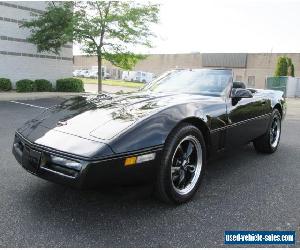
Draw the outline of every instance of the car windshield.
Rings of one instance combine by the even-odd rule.
[[[194,70],[179,70],[169,71],[145,86],[142,90],[156,92],[173,92],[188,93],[208,95],[217,96],[221,96],[225,90],[229,83],[232,77],[232,70],[221,70],[199,69]]]

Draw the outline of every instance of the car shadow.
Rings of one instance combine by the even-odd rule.
[[[82,233],[90,240],[94,239],[96,234],[103,231],[122,237],[128,237],[125,235],[119,236],[127,230],[129,235],[134,234],[134,230],[142,226],[150,230],[155,227],[153,223],[163,223],[170,214],[176,216],[179,214],[186,214],[186,223],[193,219],[187,213],[192,206],[196,206],[198,211],[206,211],[210,209],[212,205],[221,210],[224,203],[225,194],[243,182],[251,180],[251,171],[248,171],[251,166],[255,167],[255,162],[267,156],[262,155],[258,156],[251,145],[247,145],[239,149],[233,150],[225,154],[210,162],[205,174],[203,178],[203,182],[193,200],[188,203],[178,206],[167,205],[159,201],[152,196],[152,186],[116,187],[104,187],[93,190],[78,190],[41,180],[39,180],[34,188],[26,189],[27,194],[22,196],[22,202],[26,209],[31,211],[32,220],[41,225],[45,225],[52,230],[62,229],[66,235],[77,230],[77,233]],[[101,246],[121,246],[112,242],[108,243],[103,239]],[[75,246],[80,247],[82,244],[77,242],[73,244],[69,242],[65,246]],[[203,212],[197,219],[207,220],[206,213]],[[166,244],[160,245],[153,243],[156,247],[165,246],[173,246]],[[241,177],[235,178],[238,174],[243,176]],[[247,171],[247,176],[242,175]],[[90,246],[96,246],[92,242]],[[167,223],[174,223],[177,225],[175,221]],[[246,165],[245,162],[251,163]]]

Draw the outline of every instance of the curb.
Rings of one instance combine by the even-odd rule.
[[[7,92],[0,92],[0,101],[6,101],[25,100],[29,100],[42,99],[49,98],[68,97],[77,96],[86,94],[90,94],[87,92],[76,93],[70,92],[40,92],[32,93],[34,92],[27,93]]]

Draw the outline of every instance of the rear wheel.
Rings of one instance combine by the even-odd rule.
[[[172,132],[166,142],[162,159],[161,167],[159,170],[156,183],[156,194],[163,201],[171,203],[183,203],[189,200],[194,195],[200,184],[202,175],[206,160],[206,149],[204,140],[201,132],[194,126],[187,124],[182,124]]]
[[[262,136],[254,140],[253,143],[256,151],[262,153],[272,153],[276,151],[279,145],[281,133],[281,117],[280,112],[276,109],[274,109],[272,115],[271,122],[269,126],[268,131]]]

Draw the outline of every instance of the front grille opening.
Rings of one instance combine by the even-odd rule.
[[[53,171],[61,173],[68,176],[73,177],[75,178],[78,174],[79,172],[72,169],[71,169],[64,167],[63,167],[59,165],[52,164],[48,164],[47,168],[53,170]]]
[[[41,168],[46,170],[50,170],[52,172],[59,173],[57,174],[62,174],[69,177],[76,178],[78,176],[79,172],[75,170],[64,167],[59,165],[48,163],[47,164],[41,165]]]

